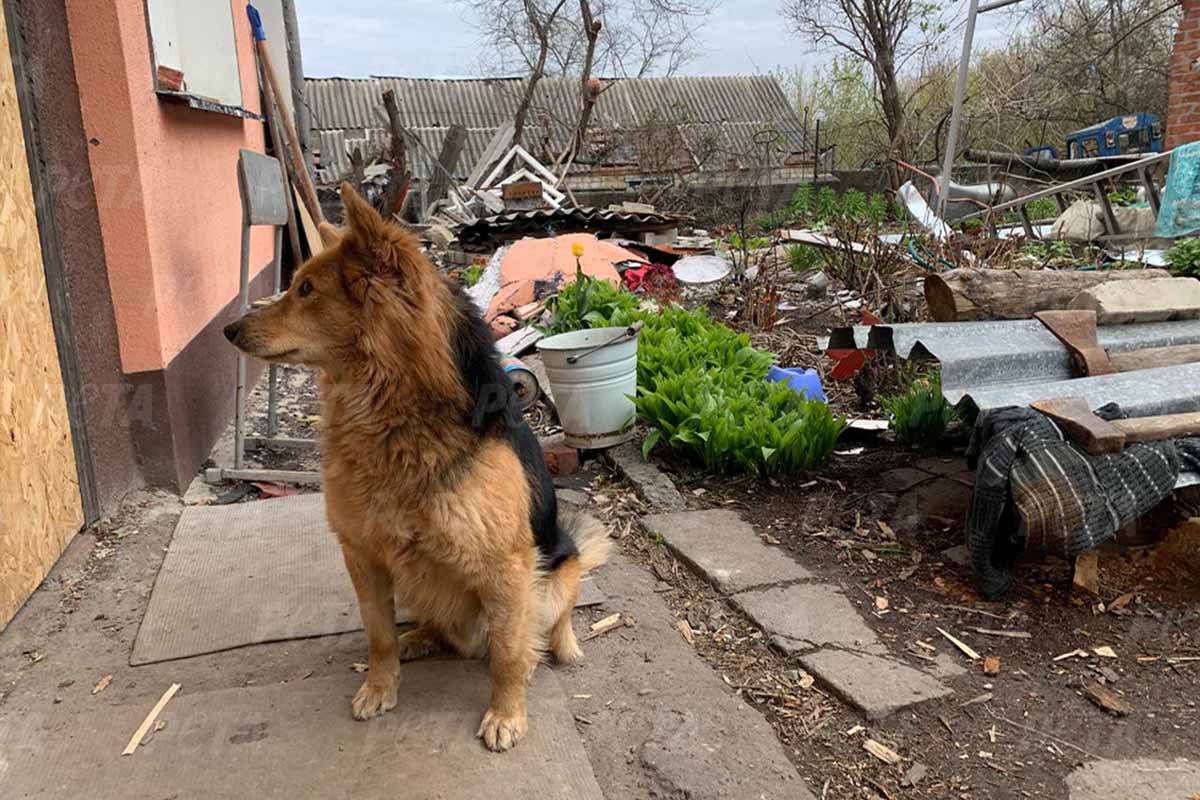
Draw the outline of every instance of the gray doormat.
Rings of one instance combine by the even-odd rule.
[[[490,754],[474,735],[490,694],[487,670],[474,661],[420,661],[404,666],[397,709],[367,723],[352,720],[349,703],[363,677],[347,671],[343,676],[189,694],[186,684],[158,716],[165,726],[153,732],[134,754],[122,758],[121,752],[165,685],[135,703],[101,707],[82,713],[66,704],[49,707],[43,714],[0,712],[0,749],[5,797],[168,798],[327,798],[439,800],[484,797],[494,800],[537,798],[603,800],[558,680],[550,669],[539,666],[529,691],[529,733],[511,752]]]
[[[211,653],[247,645],[349,632],[362,629],[356,599],[336,538],[327,525],[322,494],[308,494],[223,506],[185,507],[159,573],[129,661],[133,666]],[[591,581],[584,581],[578,606],[600,604],[604,599]],[[401,610],[398,621],[407,621]]]

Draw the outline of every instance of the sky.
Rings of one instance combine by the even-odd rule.
[[[390,75],[414,77],[461,77],[478,75],[478,38],[467,10],[451,0],[310,0],[297,0],[304,66],[307,77]],[[700,31],[699,58],[683,71],[692,75],[757,74],[819,65],[830,58],[830,53],[815,51],[812,45],[789,31],[779,12],[780,0],[723,0]],[[1001,42],[1007,23],[1002,13],[981,16],[976,37],[978,47]],[[961,29],[953,34],[955,52],[961,47]],[[952,6],[965,8],[966,0],[956,0]]]

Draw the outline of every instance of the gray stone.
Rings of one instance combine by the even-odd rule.
[[[1103,325],[1161,321],[1180,319],[1194,319],[1200,316],[1200,279],[1177,277],[1105,282],[1082,291],[1068,304],[1071,309],[1093,310],[1097,312],[1097,324]]]
[[[878,721],[900,710],[922,702],[950,695],[954,691],[929,675],[898,661],[872,654],[831,649],[823,649],[800,658],[801,665],[849,703],[863,711],[869,721]]]
[[[917,525],[923,522],[935,522],[949,520],[959,520],[964,518],[970,506],[972,495],[972,489],[953,479],[941,477],[936,477],[904,493],[900,500],[896,513],[899,523],[906,527]]]
[[[643,459],[639,445],[629,442],[607,450],[605,456],[633,486],[638,495],[655,509],[667,511],[673,511],[685,509],[687,504],[670,479],[655,466]]]
[[[558,488],[555,493],[557,497],[558,502],[580,508],[587,508],[590,502],[587,494],[581,490],[570,488]]]
[[[785,587],[772,587],[733,595],[732,602],[770,635],[774,644],[789,655],[803,653],[828,645],[860,650],[882,650],[873,631],[868,627],[850,601],[833,586],[822,584],[799,584]]]
[[[946,561],[964,567],[970,567],[971,557],[969,549],[966,544],[959,544],[943,550],[939,556]]]
[[[751,526],[733,510],[714,510],[681,512],[643,517],[642,523],[648,531],[659,535],[670,549],[723,593],[732,593],[769,584],[812,578],[811,574],[779,549],[763,544]]]
[[[1200,762],[1181,759],[1174,761],[1137,759],[1133,760],[1092,762],[1072,772],[1066,779],[1069,800],[1164,800],[1178,798],[1182,800],[1200,793]]]

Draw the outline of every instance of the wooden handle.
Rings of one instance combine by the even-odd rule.
[[[1200,435],[1200,412],[1192,412],[1152,417],[1114,420],[1111,424],[1126,435],[1126,443],[1160,441],[1173,438]]]
[[[298,141],[298,136],[287,109],[266,41],[261,40],[256,43],[263,72],[274,98],[278,113],[271,123],[283,125],[286,134],[288,154],[291,162],[289,171],[300,192],[301,197],[313,221],[318,224],[325,222],[314,186]]]
[[[1109,362],[1120,372],[1127,372],[1160,367],[1176,366],[1200,362],[1200,344],[1191,344],[1152,348],[1121,352],[1108,351]]]

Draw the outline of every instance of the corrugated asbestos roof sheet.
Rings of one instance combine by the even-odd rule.
[[[981,411],[1014,406],[1026,406],[1039,400],[1071,396],[1085,397],[1093,411],[1109,403],[1117,403],[1128,417],[1141,417],[1200,411],[1200,363],[1073,379],[1068,350],[1037,320],[1010,321],[906,324],[835,329],[823,349],[872,349],[894,353],[902,358],[933,359],[939,361],[944,397],[956,405]],[[1117,351],[1200,343],[1200,320],[1098,327],[1098,341],[1106,350]],[[1182,473],[1176,487],[1200,484],[1199,474]]]
[[[384,143],[387,121],[381,97],[386,88],[395,92],[403,126],[417,133],[429,152],[437,153],[446,130],[455,123],[468,127],[468,144],[459,169],[466,175],[498,127],[513,120],[527,81],[523,78],[475,79],[440,79],[377,77],[364,79],[306,78],[306,93],[314,132],[320,137],[323,166],[344,172],[348,167],[345,149],[366,140]],[[633,132],[654,125],[679,125],[689,149],[700,139],[719,142],[728,152],[757,154],[768,147],[777,162],[787,155],[811,151],[798,117],[775,79],[769,76],[626,78],[607,81],[592,116],[592,130]],[[540,143],[548,126],[552,149],[562,150],[579,114],[579,83],[572,78],[548,77],[539,82],[530,110],[527,143]],[[425,177],[418,163],[417,177]],[[764,131],[776,136],[755,136]],[[758,139],[771,139],[769,146]]]
[[[1041,399],[1074,395],[1086,397],[1094,409],[1114,401],[1131,417],[1200,411],[1200,363],[1087,378],[1073,378],[1068,350],[1037,320],[910,324],[835,329],[827,347],[834,349],[873,349],[892,352],[903,358],[933,358],[940,363],[944,397],[956,405],[965,403],[982,411],[1008,406],[1022,406]],[[1098,340],[1105,349],[1118,352],[1154,347],[1200,343],[1200,320],[1180,321],[1099,327]]]

